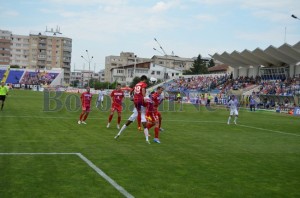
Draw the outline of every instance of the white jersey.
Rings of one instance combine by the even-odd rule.
[[[230,115],[238,115],[238,106],[239,104],[237,99],[232,100],[232,98],[227,104],[227,105],[230,109]]]
[[[99,91],[98,100],[103,100],[103,96],[106,95],[106,91],[102,90]]]

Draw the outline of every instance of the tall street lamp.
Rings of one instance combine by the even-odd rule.
[[[293,14],[292,13],[291,17],[296,19],[300,20],[298,17]]]
[[[88,83],[88,87],[90,82],[91,77],[90,70],[90,64],[93,58],[93,56],[90,57],[88,51],[89,50],[86,50],[87,56],[87,58],[86,58],[83,56],[80,57],[82,58],[88,63],[89,67],[89,72]]]

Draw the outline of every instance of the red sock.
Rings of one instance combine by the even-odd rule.
[[[86,114],[83,119],[84,122],[86,119],[87,119],[88,115],[89,114]]]
[[[120,124],[121,118],[121,116],[118,116],[118,124]]]
[[[159,136],[159,128],[157,127],[155,127],[154,131],[155,129],[155,138],[158,138]]]
[[[138,124],[138,127],[141,127],[141,112],[138,112],[137,120]]]
[[[84,114],[83,111],[80,115],[80,119],[79,120],[81,121]]]
[[[109,116],[109,118],[108,122],[110,123],[113,117],[113,114]]]
[[[159,128],[161,128],[161,121],[162,121],[161,117],[159,117]]]

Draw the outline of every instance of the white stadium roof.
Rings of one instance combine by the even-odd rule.
[[[224,52],[220,55],[221,54],[216,53],[211,57],[217,60],[223,62],[221,63],[227,64],[234,67],[241,66],[251,66],[262,65],[267,67],[274,66],[281,66],[294,65],[300,62],[300,41],[298,43],[292,46],[286,43],[281,46],[277,48],[271,45],[264,50],[257,48],[252,51],[246,49],[242,52],[234,51],[232,53]]]

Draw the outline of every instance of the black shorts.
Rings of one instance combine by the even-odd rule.
[[[6,96],[7,95],[0,95],[0,101],[3,101],[4,103]]]

